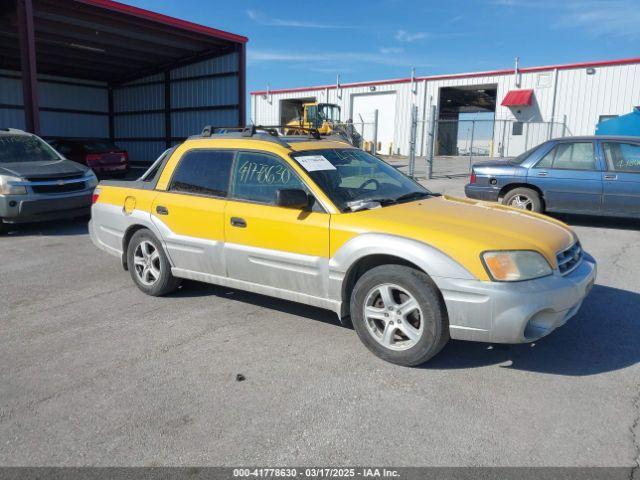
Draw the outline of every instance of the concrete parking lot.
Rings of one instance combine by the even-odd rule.
[[[638,460],[640,392],[640,221],[565,217],[577,231],[585,248],[599,260],[599,280],[578,315],[552,335],[532,345],[505,346],[452,341],[437,358],[420,368],[403,368],[380,361],[365,349],[352,330],[341,327],[331,312],[234,290],[189,282],[177,293],[165,298],[151,298],[138,291],[116,260],[93,247],[82,222],[28,226],[0,238],[0,465],[361,465],[633,466]],[[429,181],[432,190],[460,195],[465,178]]]

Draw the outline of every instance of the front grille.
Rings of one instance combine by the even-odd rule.
[[[572,246],[565,250],[561,252],[557,256],[558,268],[561,274],[564,275],[569,273],[575,269],[579,264],[583,257],[583,251],[579,241],[576,241]]]
[[[74,182],[60,185],[32,185],[32,190],[36,193],[48,194],[63,193],[85,190],[85,182]]]
[[[81,172],[80,173],[62,174],[58,174],[54,177],[26,177],[26,180],[36,182],[46,182],[64,180],[69,180],[82,178],[85,174]]]

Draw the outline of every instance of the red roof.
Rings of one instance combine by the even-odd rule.
[[[600,67],[634,64],[640,64],[640,57],[604,61],[584,62],[543,66],[525,67],[519,69],[519,73],[526,73],[546,71],[575,69],[579,68]],[[413,79],[415,81],[427,81],[449,79],[482,77],[485,76],[508,75],[515,74],[514,69],[503,69],[490,71],[440,75],[424,76],[417,77]],[[253,91],[250,95],[263,95],[267,93],[285,93],[318,90],[329,89],[336,89],[336,84],[329,85],[291,88],[282,89]],[[360,86],[387,85],[387,84],[408,83],[412,81],[410,77],[395,79],[341,84],[340,88],[346,88]]]
[[[530,106],[532,102],[533,93],[533,89],[524,89],[522,90],[512,90],[508,92],[501,103],[502,106],[512,107],[513,106]]]
[[[213,37],[241,43],[246,43],[249,38],[239,35],[176,18],[137,7],[120,3],[112,0],[75,0],[81,3],[104,8],[108,10],[134,16],[139,18],[182,29],[207,35]]]

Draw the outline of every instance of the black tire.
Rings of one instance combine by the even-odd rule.
[[[439,290],[428,275],[414,268],[398,265],[382,265],[368,271],[360,277],[355,286],[350,299],[350,310],[352,323],[360,339],[369,350],[382,359],[395,364],[406,366],[414,366],[422,364],[440,352],[449,339],[449,323],[445,305]],[[370,327],[375,321],[365,319],[364,311],[366,303],[375,289],[386,284],[394,284],[415,298],[422,314],[415,320],[418,325],[422,324],[422,332],[415,344],[403,350],[395,350],[384,346]],[[402,332],[392,335],[402,342]],[[399,323],[396,318],[396,328],[400,329]],[[395,324],[390,320],[391,325]]]
[[[0,219],[0,234],[3,234],[7,232],[8,230],[7,225],[3,222],[1,218]]]
[[[502,201],[503,205],[509,206],[535,212],[542,213],[544,209],[539,193],[532,189],[524,187],[520,187],[509,191],[503,198]]]
[[[181,283],[181,279],[174,277],[171,272],[171,265],[160,243],[150,230],[146,229],[141,229],[134,233],[128,245],[127,252],[127,263],[128,269],[134,282],[140,290],[146,294],[153,296],[162,296],[177,290]],[[151,283],[151,277],[147,277],[150,283],[145,283],[140,276],[145,268],[136,265],[134,257],[137,251],[141,253],[138,249],[143,247],[143,242],[150,243],[158,254],[158,258],[153,261],[154,265],[154,270],[160,272]]]

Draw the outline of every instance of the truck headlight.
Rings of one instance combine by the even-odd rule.
[[[488,273],[492,280],[505,282],[529,280],[542,277],[547,276],[552,274],[552,269],[548,262],[540,253],[532,251],[490,251],[482,253],[482,259]]]
[[[4,175],[0,175],[0,195],[25,195],[27,192],[25,186],[19,185],[14,185],[15,183],[19,183],[23,181],[21,178],[10,176]]]
[[[85,175],[86,181],[86,187],[89,188],[94,188],[98,185],[98,180],[95,174],[92,170],[88,170]]]

